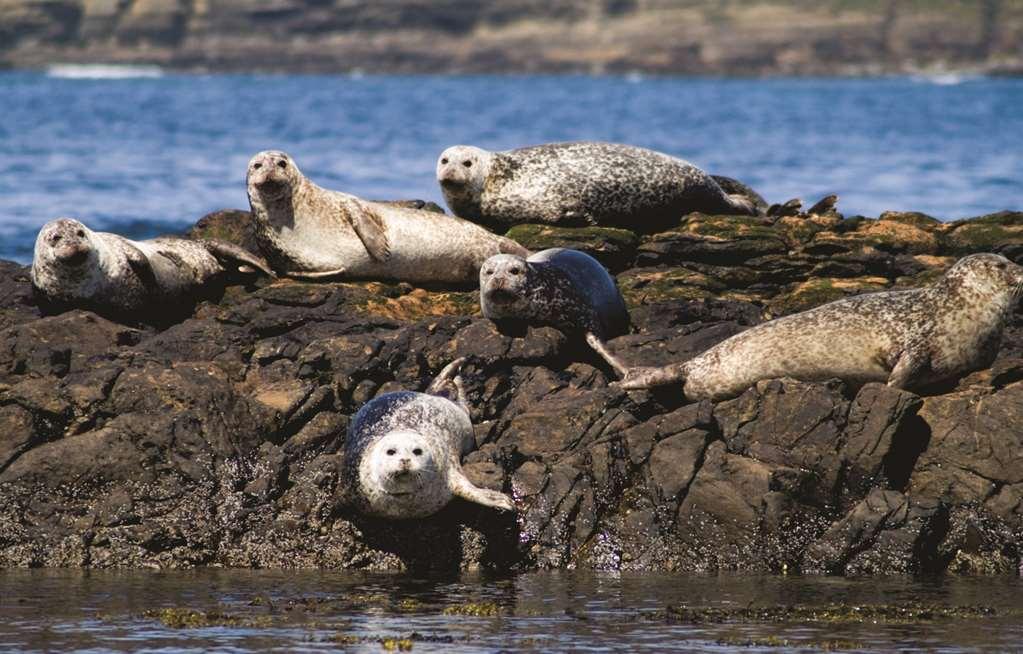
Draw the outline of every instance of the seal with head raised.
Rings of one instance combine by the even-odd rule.
[[[511,498],[502,493],[477,487],[466,478],[461,467],[461,457],[475,447],[475,438],[463,387],[457,372],[465,358],[450,363],[438,376],[425,393],[402,391],[388,393],[375,398],[363,406],[352,419],[345,444],[342,468],[343,481],[356,508],[367,514],[392,519],[422,518],[436,513],[454,497],[498,509],[512,511],[516,508]],[[456,397],[454,401],[438,395],[453,386]]]
[[[594,225],[621,227],[635,231],[653,231],[675,223],[684,215],[696,211],[712,214],[758,215],[753,201],[743,193],[728,194],[710,175],[688,162],[654,151],[628,145],[598,142],[570,142],[540,145],[502,152],[493,152],[466,145],[453,146],[445,150],[438,159],[436,175],[448,206],[455,214],[491,227],[504,229],[521,223],[541,223],[571,226]]]
[[[351,195],[321,188],[304,176],[290,156],[280,151],[266,151],[253,156],[248,167],[247,184],[257,240],[276,271],[293,277],[312,278],[333,277],[428,282],[464,283],[474,281],[480,265],[487,257],[499,253],[528,254],[527,250],[508,238],[496,235],[471,222],[441,213],[363,200]]]
[[[538,252],[526,258],[514,255],[496,255],[486,260],[480,270],[480,301],[483,315],[497,323],[508,322],[553,326],[569,335],[579,335],[621,375],[627,369],[606,347],[605,340],[625,334],[629,327],[629,316],[622,296],[614,280],[600,263],[585,253],[569,249],[553,248]]]
[[[919,289],[880,292],[855,296],[761,324],[729,338],[689,361],[660,368],[629,368],[619,387],[634,389],[681,382],[686,398],[718,400],[736,396],[760,380],[787,377],[810,382],[838,378],[857,384],[880,381],[897,388],[914,389],[955,378],[990,364],[995,358],[1006,322],[1023,287],[1023,267],[995,254],[975,254],[960,259],[938,282]]]
[[[232,244],[213,240],[194,240],[166,237],[136,242],[112,233],[92,231],[79,221],[61,217],[43,226],[36,239],[31,274],[32,285],[45,302],[56,307],[77,307],[130,316],[145,322],[147,310],[163,315],[193,305],[233,272],[260,272],[273,277],[265,261]]]

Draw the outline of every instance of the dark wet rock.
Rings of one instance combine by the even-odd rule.
[[[730,401],[686,403],[678,387],[626,394],[611,386],[615,374],[585,344],[549,327],[515,330],[479,317],[477,291],[374,282],[312,284],[280,279],[257,288],[229,287],[219,300],[200,303],[190,318],[164,328],[124,325],[79,309],[44,317],[36,305],[25,267],[0,262],[0,566],[186,567],[199,565],[456,570],[576,566],[604,569],[795,571],[852,574],[942,572],[988,574],[1018,571],[1023,539],[1023,441],[1023,312],[1014,313],[993,366],[919,395],[883,386],[767,380]],[[934,280],[962,253],[982,246],[1023,257],[1016,213],[945,225],[921,214],[889,213],[876,221],[824,212],[771,218],[687,216],[672,230],[643,237],[619,230],[516,227],[530,247],[583,247],[613,269],[630,307],[634,332],[609,341],[609,349],[632,365],[661,365],[682,361],[761,321],[855,293],[916,286]],[[396,389],[422,390],[448,361],[468,356],[463,372],[478,448],[463,459],[465,472],[477,485],[514,494],[520,510],[513,516],[457,501],[429,519],[395,524],[354,514],[338,470],[350,417],[366,400]],[[246,212],[220,212],[201,221],[191,235],[245,241]]]

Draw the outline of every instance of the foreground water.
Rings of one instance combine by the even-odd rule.
[[[363,575],[289,571],[105,572],[0,570],[0,649],[7,651],[123,651],[150,652],[361,651],[408,650],[417,652],[562,651],[651,651],[744,652],[832,649],[855,651],[1017,651],[1023,639],[1023,582],[1017,578],[964,578],[935,580],[725,576],[703,577],[633,574],[532,573],[510,578],[434,580],[395,575]]]
[[[433,176],[437,154],[448,145],[466,142],[497,150],[556,140],[595,139],[633,143],[681,156],[713,172],[738,177],[775,202],[798,196],[810,202],[832,192],[842,195],[840,209],[847,214],[875,215],[886,209],[919,210],[947,220],[1019,207],[1023,180],[1023,80],[950,78],[719,80],[600,77],[411,77],[160,75],[158,70],[68,71],[0,74],[4,111],[0,129],[0,258],[29,259],[37,227],[60,214],[80,218],[91,226],[141,238],[182,228],[213,209],[247,207],[243,178],[248,158],[261,148],[289,149],[311,179],[368,198],[441,198]]]

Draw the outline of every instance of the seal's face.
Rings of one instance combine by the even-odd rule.
[[[1023,268],[1003,256],[994,254],[975,254],[960,259],[946,274],[946,281],[956,288],[985,296],[989,295],[1018,297],[1023,289]]]
[[[368,498],[378,514],[409,514],[421,506],[433,506],[433,500],[441,496],[444,502],[449,498],[446,479],[439,470],[429,439],[412,430],[396,430],[383,435],[373,446],[365,460],[368,467],[363,483],[366,487]]]
[[[290,197],[302,178],[301,172],[286,153],[279,151],[263,151],[254,156],[249,163],[247,173],[247,183],[250,199],[257,197],[264,201],[276,201]]]
[[[439,157],[436,169],[437,180],[445,194],[457,197],[478,197],[482,192],[485,181],[489,172],[492,154],[479,148],[471,146],[458,145],[446,149]]]
[[[529,271],[528,262],[523,258],[515,255],[502,254],[489,257],[480,268],[481,303],[486,317],[522,317],[529,303],[527,292],[529,285]]]
[[[42,264],[63,269],[76,269],[86,264],[94,248],[91,238],[91,232],[79,221],[68,218],[61,218],[45,224],[37,236],[34,254],[34,265]]]

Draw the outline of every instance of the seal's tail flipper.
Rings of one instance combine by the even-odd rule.
[[[209,239],[200,241],[212,255],[224,266],[233,265],[241,272],[253,272],[257,271],[272,279],[277,277],[263,259],[232,243]]]
[[[621,381],[614,383],[613,385],[624,390],[637,390],[678,383],[685,382],[685,373],[684,364],[674,364],[663,367],[633,367],[626,370]]]
[[[764,214],[768,207],[766,200],[750,186],[736,179],[719,175],[711,175],[712,179],[721,187],[731,204],[741,214],[746,214],[755,216]]]
[[[585,338],[590,347],[595,351],[617,372],[619,376],[624,378],[629,368],[610,352],[603,340],[591,332],[587,332]]]
[[[460,405],[467,414],[471,414],[462,380],[458,373],[469,357],[461,357],[449,363],[430,384],[425,393],[447,398]]]

